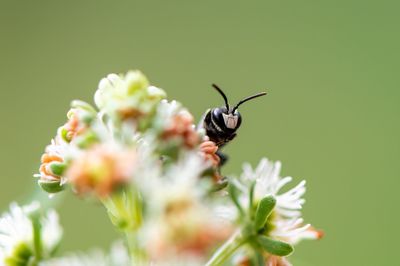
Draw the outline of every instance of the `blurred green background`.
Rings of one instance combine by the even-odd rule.
[[[91,101],[100,78],[111,72],[124,72],[130,69],[141,69],[154,85],[164,88],[172,99],[182,101],[198,119],[207,108],[222,105],[222,99],[209,85],[214,82],[220,85],[234,102],[250,94],[266,89],[270,95],[243,106],[241,110],[244,120],[238,136],[225,150],[232,157],[224,172],[239,174],[244,160],[255,164],[263,156],[283,162],[283,174],[294,176],[296,181],[307,179],[308,189],[304,211],[305,219],[326,232],[325,238],[318,242],[301,242],[291,259],[295,265],[393,265],[399,237],[399,168],[400,148],[399,28],[400,22],[398,1],[192,1],[102,1],[98,0],[42,1],[8,1],[0,0],[0,163],[1,167],[0,206],[3,211],[13,199],[22,202],[37,187],[32,174],[37,172],[40,156],[59,126],[64,124],[71,99]],[[84,249],[94,246],[107,247],[109,242],[116,237],[102,208],[98,204],[67,196],[59,209],[65,230],[64,251]]]

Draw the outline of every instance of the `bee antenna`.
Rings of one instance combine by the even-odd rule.
[[[239,106],[244,103],[250,100],[258,97],[263,96],[267,94],[266,92],[263,92],[256,94],[248,97],[240,101],[239,102],[233,109],[232,112],[233,114]]]
[[[223,98],[225,102],[225,106],[226,106],[228,113],[229,111],[229,107],[228,100],[226,96],[222,90],[215,84],[212,84],[213,87],[220,93]]]

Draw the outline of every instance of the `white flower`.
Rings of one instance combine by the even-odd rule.
[[[28,261],[38,254],[36,254],[37,250],[35,248],[34,223],[31,215],[41,207],[37,201],[29,205],[21,207],[14,203],[11,204],[9,212],[2,215],[0,219],[0,261],[4,263],[7,261]],[[38,219],[39,225],[39,241],[41,244],[41,256],[45,257],[49,257],[60,241],[62,234],[62,230],[58,223],[58,215],[53,211],[48,211],[46,215]]]
[[[40,264],[40,266],[127,266],[131,265],[130,258],[127,249],[120,240],[112,245],[109,255],[98,249],[97,248],[87,253],[82,253],[72,254],[62,258],[57,258],[46,261]]]
[[[16,249],[27,249],[27,253],[31,253],[33,248],[32,244],[33,240],[33,229],[32,222],[29,218],[27,214],[30,210],[38,207],[34,205],[27,206],[22,208],[13,202],[10,207],[10,212],[3,214],[0,220],[0,246],[1,254],[0,261],[5,262],[5,260],[9,258],[14,255]]]
[[[282,188],[292,180],[292,177],[280,177],[281,165],[280,161],[273,163],[264,157],[254,171],[248,163],[243,166],[243,172],[241,176],[241,182],[236,182],[237,187],[242,190],[243,193],[240,199],[242,206],[247,206],[249,197],[248,194],[247,184],[255,182],[254,194],[254,198],[256,202],[269,195],[276,197],[276,206],[274,210],[274,215],[272,215],[272,221],[274,228],[270,233],[271,236],[281,239],[291,244],[295,244],[302,239],[316,239],[320,237],[321,233],[311,228],[310,224],[304,225],[301,216],[301,209],[305,201],[302,197],[306,191],[305,184],[305,180],[301,181],[298,185],[284,193],[280,192]]]
[[[64,177],[55,175],[49,167],[52,162],[60,163],[65,162],[68,155],[70,149],[69,145],[58,136],[51,140],[51,144],[47,146],[43,155],[41,159],[42,163],[39,170],[41,174],[35,174],[34,177],[40,178],[40,182],[59,182],[61,186],[67,182],[67,181]]]
[[[146,249],[154,265],[197,265],[194,261],[198,261],[200,265],[204,265],[205,260],[209,256],[208,252],[217,245],[228,238],[232,230],[232,225],[226,220],[222,219],[212,208],[217,204],[207,197],[207,192],[211,187],[211,182],[207,183],[206,179],[201,179],[201,175],[208,165],[202,157],[195,152],[189,152],[158,176],[145,176],[144,180],[139,184],[142,189],[144,200],[146,204],[145,223],[142,233],[142,238]]]
[[[110,74],[105,78],[100,81],[99,85],[94,97],[95,102],[99,109],[112,114],[116,112],[125,112],[134,110],[138,114],[149,112],[159,100],[166,97],[165,92],[161,89],[149,85],[149,82],[145,76],[139,71],[130,71],[125,75]]]
[[[107,100],[113,97],[113,95],[118,96],[118,95],[123,96],[125,91],[123,90],[126,88],[123,81],[121,77],[116,74],[111,73],[105,78],[101,79],[99,83],[98,88],[94,96],[95,103],[99,109],[101,109],[105,107],[107,103]]]

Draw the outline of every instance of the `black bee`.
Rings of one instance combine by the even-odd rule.
[[[208,110],[204,116],[203,122],[203,126],[209,139],[215,143],[219,147],[223,146],[234,138],[236,137],[236,130],[240,127],[242,120],[241,116],[238,110],[237,110],[240,105],[252,99],[262,96],[267,94],[263,92],[245,98],[238,103],[233,107],[230,106],[227,98],[223,91],[216,85],[212,84],[213,87],[220,93],[223,98],[225,102],[225,106],[218,108],[213,108]],[[221,165],[225,163],[227,157],[219,152],[218,153],[221,159]]]

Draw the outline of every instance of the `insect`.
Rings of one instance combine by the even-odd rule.
[[[231,107],[228,102],[228,99],[225,94],[216,84],[211,84],[220,94],[224,98],[225,106],[209,109],[205,114],[203,120],[203,126],[209,139],[215,143],[219,147],[221,147],[236,137],[237,133],[236,132],[240,126],[242,121],[242,117],[237,108],[244,103],[255,98],[266,95],[266,92],[262,92],[245,98],[238,102],[235,106]],[[224,164],[227,159],[226,155],[219,152],[217,153],[221,160],[221,165]]]

